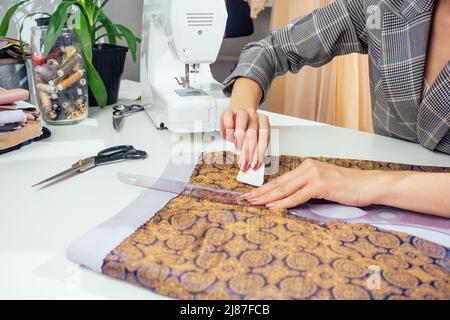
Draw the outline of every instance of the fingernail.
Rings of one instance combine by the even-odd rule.
[[[246,199],[251,197],[251,193],[246,193],[248,194],[244,194],[242,197]]]
[[[258,201],[259,199],[256,197],[251,198],[247,199],[248,202],[254,203]]]
[[[255,171],[258,167],[258,161],[253,161],[252,163],[252,167]]]
[[[270,203],[265,206],[269,209],[273,209],[275,206],[275,204],[274,203]]]

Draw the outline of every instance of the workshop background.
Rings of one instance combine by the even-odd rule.
[[[372,131],[371,107],[367,57],[355,54],[350,56],[338,57],[326,66],[319,68],[305,67],[300,73],[295,75],[289,74],[279,78],[274,82],[267,104],[264,108],[271,111],[348,128],[370,132]],[[264,38],[273,29],[282,27],[295,18],[308,13],[315,9],[333,2],[335,0],[274,0],[255,20],[255,33],[248,37],[225,39],[218,59],[213,68],[213,75],[220,81],[224,80],[238,60],[241,50],[246,43]],[[113,21],[126,25],[136,34],[140,35],[142,30],[143,0],[111,0],[109,5],[105,9],[107,14]],[[10,34],[13,38],[18,36],[19,22],[29,11],[51,11],[60,0],[42,0],[36,1],[19,10],[19,14],[13,19],[16,23],[11,26]],[[140,60],[136,65],[132,63],[130,55],[127,56],[124,79],[139,81]],[[10,7],[17,0],[0,0],[1,6]],[[31,26],[35,24],[30,18],[25,25]],[[24,34],[24,39],[30,39],[27,30]]]

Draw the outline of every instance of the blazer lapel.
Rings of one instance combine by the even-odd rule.
[[[421,102],[428,42],[434,4],[434,0],[405,0],[400,4],[397,0],[399,11],[393,7],[385,12],[383,16],[381,65],[382,83],[385,94],[392,111],[397,117],[401,124],[407,127],[411,133],[404,138],[417,140],[416,124],[417,120],[417,113]]]
[[[417,119],[417,131],[419,142],[429,149],[434,150],[450,129],[450,60],[433,84],[421,103]]]

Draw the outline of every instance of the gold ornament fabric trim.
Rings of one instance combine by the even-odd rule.
[[[103,274],[144,287],[164,296],[180,299],[429,299],[450,299],[449,249],[422,239],[401,233],[382,230],[369,225],[335,222],[323,225],[286,214],[285,210],[273,211],[249,207],[243,207],[200,200],[181,195],[171,201],[151,219],[116,248],[104,259]],[[233,154],[204,154],[192,175],[190,183],[244,192],[250,188],[235,181],[238,170]],[[328,163],[367,170],[409,170],[433,172],[450,172],[445,169],[363,161],[317,158]],[[305,158],[281,156],[279,160],[279,172],[268,180],[297,167]]]

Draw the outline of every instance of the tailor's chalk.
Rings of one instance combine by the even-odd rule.
[[[264,184],[264,180],[265,166],[261,165],[259,169],[255,170],[251,168],[245,172],[241,170],[238,175],[237,177],[237,181],[250,185],[257,187],[259,187],[263,185]]]

